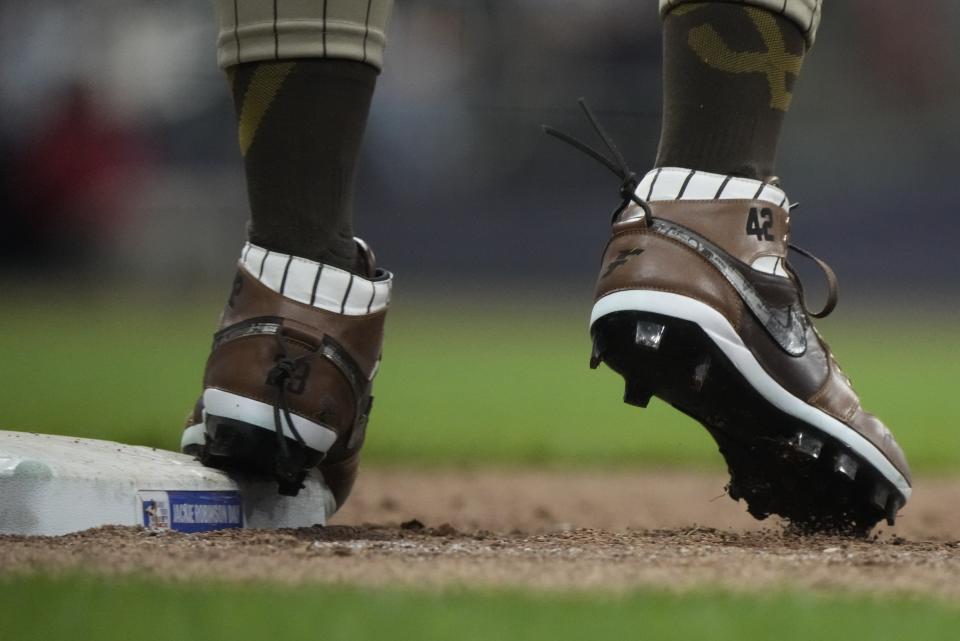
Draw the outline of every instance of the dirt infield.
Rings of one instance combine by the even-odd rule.
[[[954,510],[960,497],[960,480],[919,481],[914,499],[896,528],[880,527],[869,540],[794,534],[774,522],[757,523],[723,494],[723,476],[674,472],[630,474],[495,471],[429,472],[367,470],[347,508],[326,527],[281,531],[230,531],[197,535],[152,532],[130,528],[107,528],[56,538],[0,537],[0,569],[4,572],[59,572],[79,569],[107,573],[152,574],[176,579],[269,580],[286,583],[341,582],[360,585],[521,587],[622,590],[646,585],[681,590],[712,586],[751,591],[782,587],[927,594],[960,602],[960,516]]]

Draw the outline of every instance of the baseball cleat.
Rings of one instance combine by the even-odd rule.
[[[340,507],[353,486],[372,402],[371,386],[380,361],[384,322],[392,285],[392,274],[374,267],[373,253],[358,239],[368,270],[364,277],[328,265],[271,251],[247,242],[206,366],[202,395],[187,421],[180,448],[211,467],[275,477],[280,494],[296,496],[309,469],[317,467]]]
[[[731,476],[727,491],[734,500],[744,499],[751,514],[760,520],[776,513],[802,528],[865,533],[883,518],[891,525],[911,494],[910,471],[903,452],[885,425],[861,407],[860,400],[810,318],[826,316],[836,303],[836,280],[829,266],[789,243],[790,205],[778,184],[677,168],[659,168],[638,181],[628,170],[617,150],[590,116],[615,158],[601,160],[624,180],[622,206],[614,213],[612,237],[604,252],[590,322],[592,340],[591,367],[604,363],[625,378],[625,402],[644,408],[654,395],[702,423],[720,447]],[[826,274],[830,290],[826,308],[813,314],[807,310],[798,278],[788,262],[788,248],[813,258]]]
[[[912,491],[906,457],[884,424],[861,408],[860,401],[805,309],[799,282],[788,261],[789,216],[783,191],[772,184],[666,167],[643,178],[637,189],[647,203],[646,208],[630,203],[613,222],[613,237],[604,254],[590,325],[594,344],[591,364],[603,362],[626,379],[625,402],[644,407],[656,395],[702,423],[715,439],[731,470],[730,497],[746,501],[751,514],[760,519],[776,513],[800,525],[822,529],[867,530],[884,517],[891,525]]]

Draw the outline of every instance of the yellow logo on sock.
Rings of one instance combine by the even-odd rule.
[[[788,111],[792,98],[792,93],[787,90],[787,74],[798,75],[802,66],[803,56],[790,53],[786,50],[784,37],[773,15],[766,11],[751,7],[744,8],[759,33],[766,47],[766,51],[733,51],[711,25],[700,25],[691,29],[688,35],[688,44],[703,62],[716,69],[731,73],[762,73],[766,75],[771,97],[770,108],[784,111]]]
[[[280,88],[295,66],[294,62],[261,64],[254,72],[244,97],[239,118],[239,142],[242,155],[246,156],[248,151],[254,140],[258,128]]]

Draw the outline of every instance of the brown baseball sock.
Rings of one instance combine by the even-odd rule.
[[[677,5],[664,19],[664,93],[662,130],[656,166],[689,168],[762,180],[773,176],[776,153],[782,125],[803,60],[806,46],[804,35],[795,23],[776,13],[750,6],[720,2]]]
[[[357,162],[378,70],[367,63],[326,57],[240,64],[227,69],[239,122],[239,141],[245,164],[251,215],[248,232],[250,241],[268,249],[302,257],[350,270],[356,270],[357,253],[353,239],[352,216],[354,182]]]

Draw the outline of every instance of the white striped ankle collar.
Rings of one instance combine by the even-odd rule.
[[[728,200],[741,199],[765,201],[782,208],[789,209],[789,202],[784,191],[778,187],[761,181],[683,168],[663,167],[648,172],[640,182],[636,190],[636,195],[648,202],[682,200]]]
[[[244,246],[239,263],[251,275],[272,290],[292,300],[335,313],[354,316],[374,313],[384,310],[388,305],[392,288],[392,273],[380,270],[382,277],[374,280],[370,280],[333,266],[290,255],[269,250],[248,242]]]

